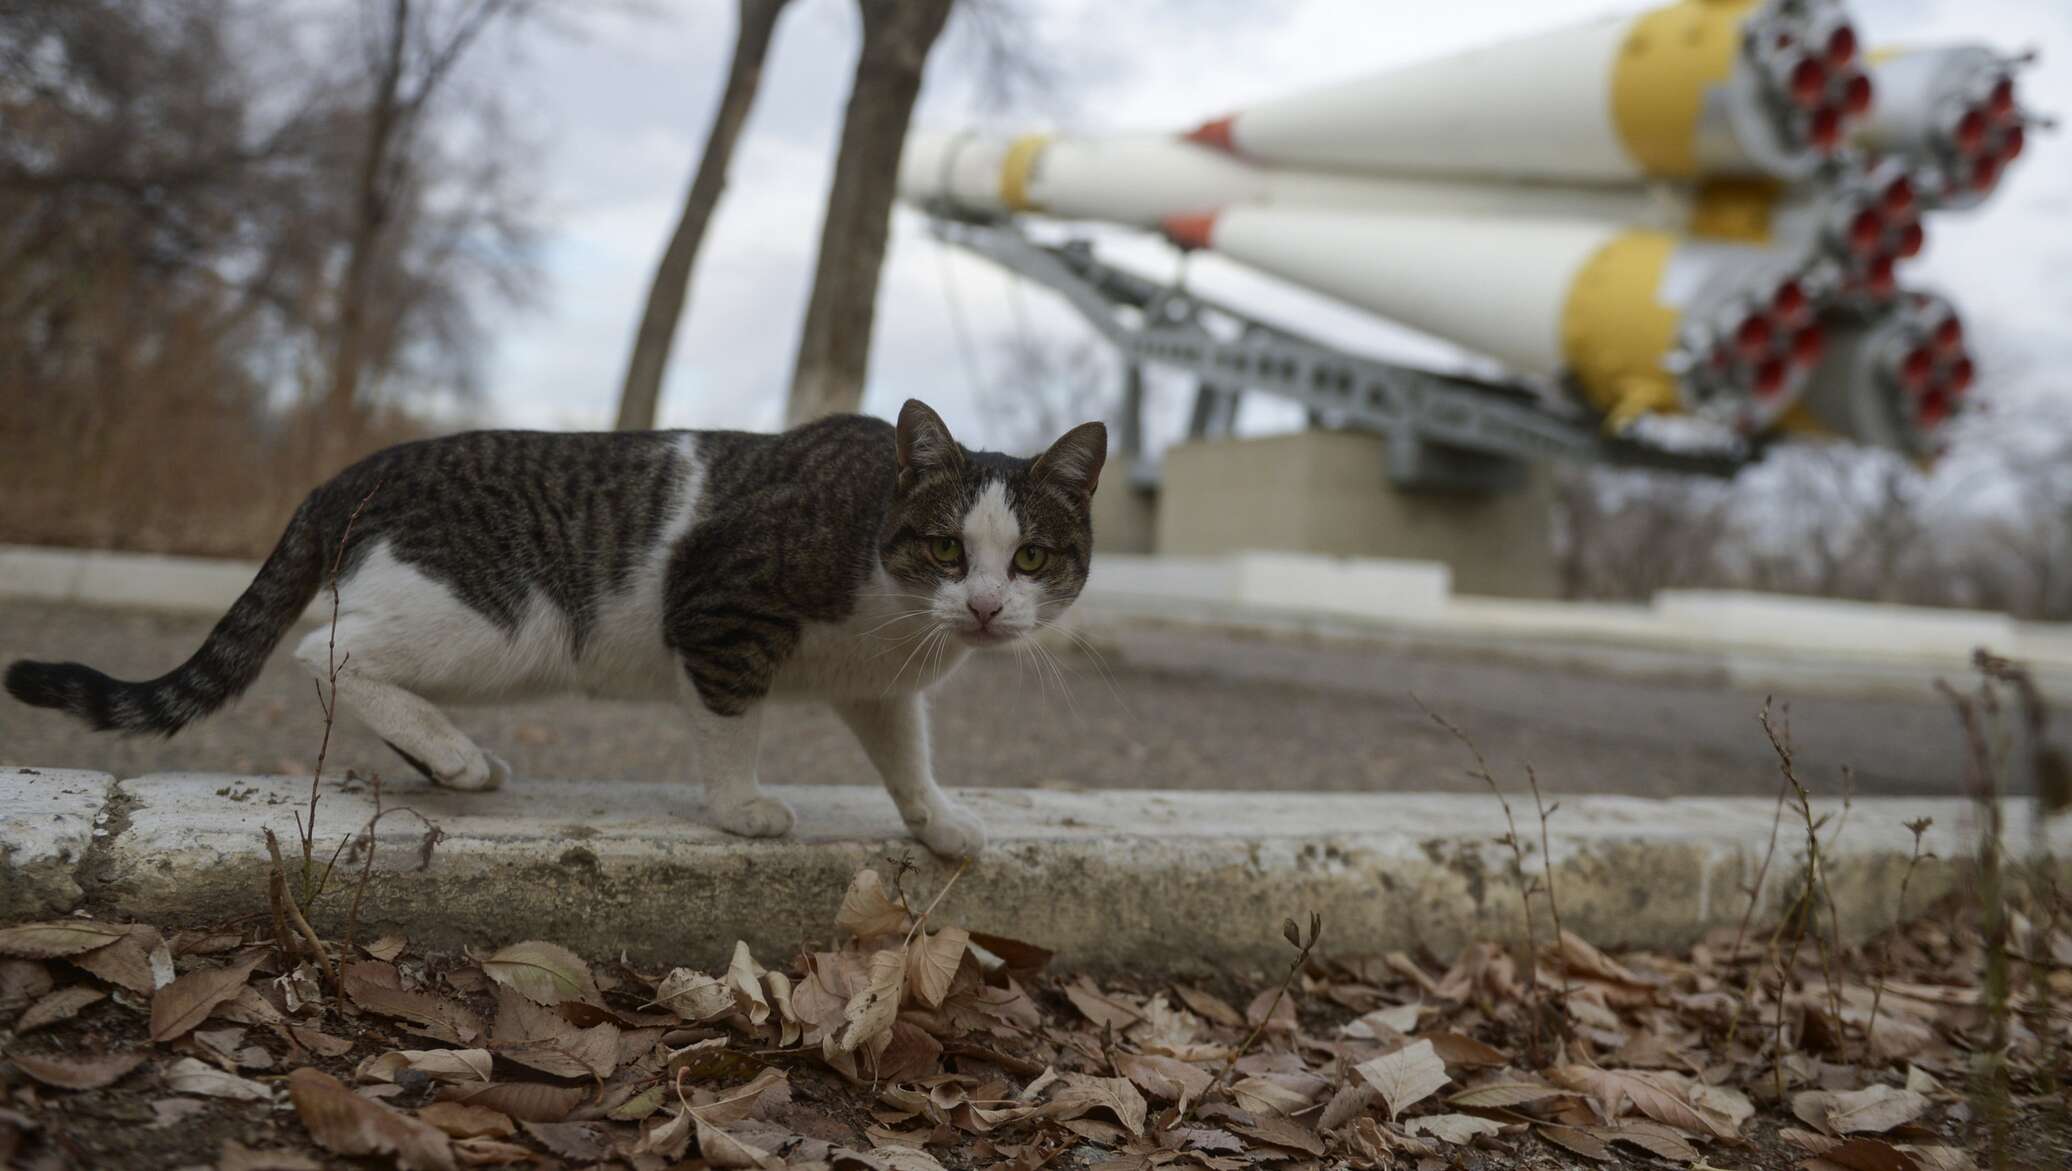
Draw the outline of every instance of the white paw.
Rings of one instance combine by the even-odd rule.
[[[715,803],[710,806],[710,814],[715,824],[727,832],[748,837],[775,837],[789,832],[796,821],[793,811],[781,801],[767,796],[757,796],[724,804]]]
[[[437,784],[461,791],[489,791],[501,787],[512,775],[508,764],[493,754],[477,750],[468,755],[458,769],[439,775]]]
[[[977,816],[959,805],[947,802],[919,818],[909,820],[907,824],[913,835],[932,852],[942,857],[960,859],[975,858],[985,849],[986,835],[982,822]]]

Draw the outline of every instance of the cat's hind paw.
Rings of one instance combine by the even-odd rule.
[[[775,837],[789,833],[795,822],[795,815],[789,806],[777,799],[765,796],[757,796],[722,804],[716,802],[710,805],[709,813],[715,825],[727,832],[746,837]]]
[[[952,859],[975,859],[984,849],[987,839],[983,824],[977,816],[959,805],[946,804],[932,811],[924,821],[907,823],[914,836],[935,855]]]

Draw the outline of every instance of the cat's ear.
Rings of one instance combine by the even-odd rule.
[[[896,426],[896,451],[902,485],[913,475],[955,467],[962,463],[962,453],[946,425],[937,413],[919,400],[909,399],[901,408]]]
[[[1108,441],[1105,423],[1094,421],[1077,426],[1058,439],[1035,461],[1030,473],[1032,480],[1056,483],[1089,498],[1096,489],[1107,451]]]

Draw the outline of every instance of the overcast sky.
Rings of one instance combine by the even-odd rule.
[[[499,60],[537,153],[546,291],[538,306],[497,322],[485,413],[505,426],[607,427],[645,289],[709,125],[733,34],[732,0],[650,0],[643,10],[590,13],[556,33],[528,35],[521,55]],[[1055,62],[1064,80],[1056,102],[1004,116],[978,112],[967,44],[946,39],[931,64],[916,123],[928,127],[1058,128],[1088,132],[1184,128],[1246,101],[1637,5],[1596,0],[1467,0],[1418,6],[1351,0],[1255,5],[1219,0],[1126,4],[1088,0],[1030,0],[1032,49]],[[778,421],[811,272],[839,122],[859,35],[849,0],[794,0],[780,25],[760,95],[702,254],[665,389],[663,425],[770,428]],[[2008,182],[1982,210],[1933,218],[1928,251],[1901,278],[1952,294],[1983,348],[1987,387],[2013,406],[2072,391],[2072,141],[2062,133],[2038,134]],[[997,269],[938,247],[915,214],[897,212],[879,305],[867,410],[886,414],[910,394],[935,402],[961,436],[984,440],[955,323],[959,318],[987,376],[1001,340],[1017,327],[1075,337],[1077,320],[1041,289],[1018,291]],[[1970,39],[2008,50],[2040,48],[2043,63],[2022,76],[2024,100],[2035,109],[2072,114],[2072,5],[2062,0],[1855,0],[1858,23],[1873,45]],[[1216,263],[1196,261],[1188,281],[1319,336],[1394,358],[1446,362],[1447,351],[1392,327]],[[1117,254],[1171,269],[1170,252],[1150,241],[1116,240]],[[1286,418],[1262,406],[1247,418],[1255,429]]]

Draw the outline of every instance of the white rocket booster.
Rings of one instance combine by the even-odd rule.
[[[1648,411],[1689,411],[1749,433],[1768,428],[1789,408],[1821,353],[1823,333],[1814,316],[1826,292],[1821,266],[1800,256],[1743,245],[1696,242],[1661,232],[1576,220],[1376,215],[1256,205],[1168,220],[1166,233],[1184,246],[1209,248],[1243,264],[1495,357],[1523,374],[1566,378],[1616,426]]]
[[[1980,46],[1950,46],[1933,48],[1880,51],[1871,55],[1870,68],[1878,94],[1876,103],[1853,133],[1853,143],[1875,154],[1899,160],[1915,172],[1925,194],[1940,206],[1972,207],[1992,192],[2024,149],[2028,116],[2021,110],[2016,91],[2016,71],[2021,62]]]
[[[1193,139],[1266,164],[1309,169],[1543,178],[1603,182],[1729,174],[1805,178],[1846,143],[1850,129],[1872,106],[1873,84],[1858,58],[1858,36],[1837,0],[1680,0],[1637,15],[1612,17],[1390,71],[1251,106],[1200,126]]]
[[[1170,217],[1250,204],[1378,214],[1574,219],[1754,244],[1817,248],[1836,265],[1842,285],[1872,302],[1895,293],[1894,265],[1920,251],[1925,240],[1913,181],[1896,165],[1813,188],[1788,188],[1767,180],[1619,186],[1508,182],[1304,171],[1254,166],[1195,144],[1148,136],[1101,139],[1028,135],[1010,139],[922,132],[911,139],[903,156],[899,191],[912,204],[970,216],[1023,212],[1152,228]]]
[[[1857,442],[1890,448],[1919,456],[1932,456],[1940,451],[1947,422],[1960,410],[1976,377],[1960,316],[1946,300],[1933,294],[1909,290],[1894,303],[1865,316],[1829,321],[1827,351],[1811,377],[1800,408],[1818,427]]]

